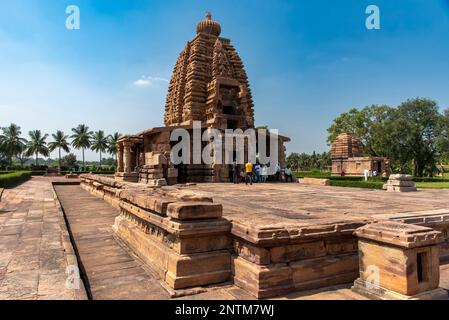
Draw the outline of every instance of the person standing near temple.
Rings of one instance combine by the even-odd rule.
[[[289,164],[285,169],[284,173],[286,182],[293,182],[293,176],[292,169],[291,171]]]
[[[239,169],[236,160],[234,160],[232,166],[232,172],[233,182],[234,184],[238,184],[239,182]]]
[[[269,173],[269,167],[266,165],[262,165],[261,173],[262,175],[262,181],[264,184],[267,180]]]
[[[250,162],[246,163],[245,166],[246,177],[245,182],[247,186],[248,184],[248,179],[250,183],[251,186],[253,182],[253,164]]]
[[[261,173],[262,169],[260,164],[258,162],[255,166],[254,171],[255,171],[257,183],[263,182],[261,180]]]
[[[275,173],[275,179],[276,181],[280,181],[281,179],[281,168],[279,163],[276,164]]]

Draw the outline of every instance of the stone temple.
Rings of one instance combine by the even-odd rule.
[[[153,184],[174,184],[178,182],[226,182],[230,180],[230,166],[222,163],[204,164],[188,164],[174,165],[170,158],[171,149],[176,142],[169,140],[174,129],[183,128],[189,131],[192,137],[192,127],[195,121],[201,122],[201,129],[214,128],[223,131],[227,129],[242,129],[254,129],[254,105],[248,78],[241,59],[229,39],[221,37],[221,25],[213,20],[209,12],[205,19],[198,24],[195,37],[189,41],[177,60],[169,86],[166,102],[164,120],[165,127],[148,129],[135,135],[121,137],[118,146],[118,167],[117,178],[126,181]],[[291,140],[278,134],[278,164],[285,166],[285,150],[284,143]],[[223,155],[223,160],[226,156],[236,159],[235,150],[233,154]]]
[[[379,175],[386,176],[390,176],[390,160],[384,157],[367,157],[363,155],[363,146],[360,140],[355,135],[347,133],[341,133],[334,141],[331,147],[332,169],[332,175],[340,175],[343,173],[348,176],[364,176],[365,169],[372,172],[376,171]]]

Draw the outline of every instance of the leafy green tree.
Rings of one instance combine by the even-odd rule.
[[[92,131],[89,131],[89,127],[83,124],[80,124],[77,128],[73,128],[72,131],[74,134],[70,137],[73,139],[72,142],[72,146],[76,149],[81,149],[82,151],[83,163],[83,172],[85,169],[85,149],[89,149],[91,146]]]
[[[52,134],[53,140],[54,141],[49,143],[49,151],[52,152],[57,149],[58,149],[58,160],[59,168],[61,171],[61,150],[63,150],[68,153],[69,151],[70,153],[70,144],[68,141],[69,136],[65,135],[63,131],[57,130],[56,134]]]
[[[114,156],[115,162],[117,159],[117,144],[119,139],[121,135],[119,132],[115,132],[114,134],[108,136],[108,145],[107,149],[108,153]]]
[[[46,139],[48,138],[48,134],[43,135],[41,131],[39,130],[34,130],[29,132],[30,139],[27,144],[26,155],[26,156],[30,156],[35,155],[35,165],[38,166],[38,155],[40,154],[44,156],[45,157],[49,156],[49,150],[47,146]]]
[[[102,160],[102,164],[108,166],[114,167],[116,166],[116,162],[115,158],[111,157],[107,158],[103,158]]]
[[[19,155],[19,154],[23,153],[27,140],[21,137],[22,132],[20,126],[15,125],[14,123],[9,126],[1,129],[3,133],[0,137],[0,144],[2,151],[7,159],[8,164],[12,166],[12,158]]]
[[[393,153],[402,163],[407,162],[411,162],[413,167],[413,173],[418,176],[422,176],[425,174],[432,175],[436,172],[437,149],[437,137],[441,130],[441,115],[437,103],[429,99],[416,98],[406,101],[399,106],[395,115],[395,119],[392,120],[393,126],[391,130],[391,140],[393,148]]]
[[[22,144],[19,152],[16,156],[17,159],[19,160],[21,168],[23,168],[25,163],[30,159],[26,156],[26,144]]]
[[[286,160],[288,165],[292,168],[293,171],[312,171],[310,170],[326,171],[331,165],[331,161],[330,154],[327,152],[320,154],[314,152],[310,155],[305,153],[298,154],[300,153],[293,153],[288,156]]]
[[[366,120],[363,112],[355,108],[351,108],[348,112],[343,113],[338,117],[334,120],[331,126],[328,130],[328,143],[330,144],[336,139],[339,134],[344,133],[349,133],[358,136],[362,141],[365,136],[366,132],[366,128],[365,126]]]
[[[386,124],[393,116],[395,110],[389,106],[383,105],[371,105],[359,110],[352,108],[349,112],[343,113],[335,119],[328,131],[328,143],[331,144],[340,133],[349,133],[358,137],[363,145],[365,153],[371,156],[385,156],[388,148],[388,144],[386,140],[384,140]]]
[[[62,166],[66,167],[70,170],[72,170],[76,168],[77,166],[77,158],[75,154],[71,153],[70,153],[66,155],[61,159]]]
[[[109,146],[108,142],[108,138],[105,134],[103,130],[98,130],[100,131],[95,132],[92,138],[91,147],[92,150],[100,154],[100,167],[101,169],[102,159],[102,153],[106,152],[107,151]]]
[[[446,164],[449,164],[449,109],[445,109],[447,110],[444,110],[443,114],[440,119],[440,129],[439,134],[437,138],[438,161],[440,162],[440,166],[442,166]]]

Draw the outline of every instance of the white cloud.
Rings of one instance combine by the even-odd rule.
[[[161,77],[157,77],[147,76],[143,75],[140,79],[136,80],[133,84],[134,86],[143,87],[150,86],[158,82],[169,82],[169,80]]]
[[[133,84],[136,86],[148,86],[152,85],[152,82],[150,80],[144,79],[140,79],[136,81]]]

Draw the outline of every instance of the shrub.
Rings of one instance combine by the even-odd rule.
[[[302,178],[306,177],[311,178],[316,178],[327,179],[331,177],[331,173],[330,172],[312,171],[300,171],[294,173],[297,179],[298,178]]]
[[[71,173],[83,174],[84,173],[90,173],[90,171],[82,171],[68,170],[60,171],[61,175],[65,175]],[[115,173],[115,171],[94,171],[91,173],[96,174],[106,174],[110,175]],[[33,176],[41,176],[45,175],[46,171],[32,171],[31,174]]]
[[[45,171],[31,171],[31,175],[34,176],[42,176],[47,172]]]
[[[339,180],[331,180],[331,186],[344,187],[360,188],[377,189],[382,189],[384,184],[384,183],[380,181],[377,182],[373,181],[359,181]]]
[[[37,166],[33,164],[33,165],[30,166],[32,172],[33,171],[43,171],[45,172],[48,168],[48,166],[46,165],[39,165]]]
[[[414,176],[413,181],[418,182],[449,182],[449,179],[445,178],[437,177],[415,177]]]
[[[340,181],[362,181],[365,179],[362,177],[346,176],[340,177],[342,176],[334,176],[329,178],[331,179],[329,180]]]
[[[20,171],[18,172],[14,172],[0,175],[0,187],[3,188],[11,188],[16,186],[30,179],[31,177],[31,172],[27,171]]]
[[[105,171],[92,171],[93,175],[94,174],[108,175],[115,174],[115,171],[109,171],[103,170]],[[61,174],[64,175],[71,173],[82,174],[90,173],[90,171],[78,171],[80,172],[74,171],[61,171]]]

